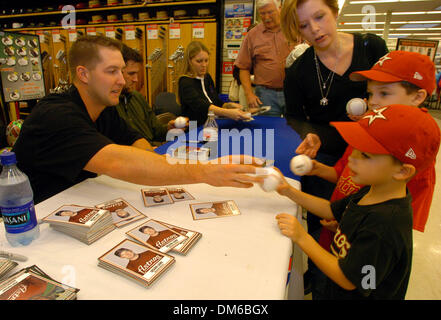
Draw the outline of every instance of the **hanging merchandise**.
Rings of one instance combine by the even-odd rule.
[[[39,39],[38,35],[25,34],[0,31],[0,75],[4,100],[6,102],[13,102],[43,98],[45,93],[42,64]]]

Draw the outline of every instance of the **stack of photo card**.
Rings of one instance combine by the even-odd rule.
[[[32,266],[21,270],[0,283],[0,300],[75,300],[79,290],[56,281],[43,272],[36,266]]]
[[[188,237],[177,232],[168,227],[163,223],[156,220],[151,219],[125,233],[141,243],[161,252],[166,253],[168,252],[178,245],[182,243],[188,239]]]
[[[77,205],[64,205],[53,212],[46,217],[42,219],[45,222],[49,223],[52,228],[56,230],[67,234],[87,244],[90,244],[99,239],[111,231],[115,229],[110,211],[92,207],[88,207]]]
[[[134,280],[145,286],[149,286],[162,274],[169,269],[171,265],[175,262],[175,258],[162,252],[153,249],[128,239],[126,239],[98,258],[98,266],[115,273],[123,276],[129,279]]]
[[[208,202],[202,203],[198,203],[190,204],[190,207],[194,220],[199,220],[206,219],[223,217],[239,215],[240,212],[236,204],[232,199],[227,201]]]
[[[194,200],[194,197],[187,191],[181,187],[169,187],[167,188],[155,188],[141,189],[141,191],[145,206],[148,207],[160,205],[171,204],[175,202],[185,201],[190,200]]]
[[[0,279],[7,275],[9,272],[10,271],[18,265],[18,263],[9,259],[5,259],[0,259]]]
[[[186,229],[166,223],[164,223],[165,225],[174,231],[179,233],[189,238],[173,248],[172,251],[180,253],[186,255],[191,248],[195,245],[197,241],[201,238],[202,234],[196,231],[194,231]]]
[[[110,211],[112,216],[113,222],[116,227],[121,227],[133,222],[148,217],[142,213],[135,208],[122,198],[112,200],[96,205],[96,207],[101,209]]]

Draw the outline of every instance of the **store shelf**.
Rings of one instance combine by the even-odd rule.
[[[117,10],[134,9],[144,8],[161,7],[194,5],[205,4],[212,4],[216,3],[216,0],[200,0],[198,1],[176,1],[164,2],[150,3],[134,5],[123,5],[107,6],[103,6],[95,8],[81,9],[75,9],[76,13],[88,12],[105,11]],[[65,14],[68,12],[58,11],[42,11],[44,12],[28,13],[8,15],[0,15],[0,19],[6,19],[28,17],[42,16],[55,15]]]
[[[66,29],[66,30],[71,29],[82,29],[94,27],[120,26],[133,25],[142,25],[159,24],[170,23],[172,19],[168,18],[169,19],[154,19],[142,21],[126,21],[110,23],[89,24],[83,25],[76,25],[74,28],[68,27],[65,28],[61,26],[45,27],[35,27],[23,28],[9,29],[5,29],[5,31],[16,32],[24,31],[43,30]],[[172,23],[182,23],[203,22],[216,22],[216,18],[195,18],[193,19],[174,19]]]

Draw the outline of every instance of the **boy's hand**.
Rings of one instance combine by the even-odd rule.
[[[286,196],[286,192],[291,188],[292,188],[290,184],[288,183],[284,177],[284,176],[278,168],[274,166],[273,168],[280,174],[280,181],[278,186],[276,190],[280,195],[285,196]]]
[[[337,221],[335,220],[329,220],[323,219],[321,220],[320,221],[321,225],[325,228],[331,231],[332,232],[336,233],[337,231],[338,225],[339,225]]]
[[[290,238],[292,241],[297,243],[303,236],[307,235],[307,233],[296,217],[286,213],[281,213],[276,216],[277,223],[278,221],[278,226],[282,234]]]
[[[297,155],[298,154],[304,154],[310,157],[311,158],[315,158],[319,149],[321,145],[321,142],[319,136],[315,134],[311,133],[309,133],[298,147],[296,150]]]
[[[307,175],[312,176],[317,175],[319,168],[320,164],[321,163],[316,160],[312,160],[312,168],[310,172],[309,170],[309,172],[304,175]]]

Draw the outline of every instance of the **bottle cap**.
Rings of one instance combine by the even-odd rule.
[[[5,165],[16,164],[16,156],[14,152],[11,152],[7,151],[0,154],[0,161],[2,165]]]

